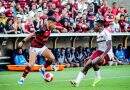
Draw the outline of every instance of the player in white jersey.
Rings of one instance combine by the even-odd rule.
[[[97,83],[101,80],[100,69],[99,65],[100,66],[108,63],[109,59],[109,55],[110,57],[114,57],[111,55],[113,54],[112,49],[112,40],[110,32],[106,29],[108,28],[104,28],[104,21],[100,20],[99,19],[96,23],[94,31],[99,33],[97,37],[97,46],[98,44],[97,50],[92,53],[92,55],[85,60],[83,69],[80,71],[75,80],[70,81],[72,85],[76,87],[77,85],[78,87],[81,81],[86,75],[89,69],[92,68],[93,68],[95,72],[95,76],[96,76],[94,81],[92,85],[93,86],[97,85],[95,84]]]

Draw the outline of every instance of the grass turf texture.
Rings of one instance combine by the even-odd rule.
[[[52,72],[54,75],[54,80],[52,82],[48,82],[50,83],[44,81],[39,73],[40,72],[32,72],[32,73],[28,75],[28,77],[25,82],[24,85],[21,86],[17,84],[17,79],[18,81],[21,75],[21,72],[13,72],[5,71],[0,72],[0,90],[130,90],[130,65],[125,65],[123,66],[110,66],[112,67],[106,66],[102,67],[101,71],[102,73],[102,80],[94,87],[91,86],[91,83],[92,85],[94,75],[95,75],[92,69],[89,71],[87,76],[81,83],[79,87],[72,87],[70,84],[69,80],[71,80],[75,78],[80,69],[81,68],[68,68],[63,71],[53,72]]]

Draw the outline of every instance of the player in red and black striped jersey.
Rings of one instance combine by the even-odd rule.
[[[45,65],[40,70],[40,71],[44,76],[45,71],[45,67],[46,68],[50,65],[52,64],[55,59],[54,55],[53,54],[45,45],[48,40],[48,39],[50,36],[51,32],[51,28],[54,27],[55,19],[56,18],[51,17],[49,18],[48,19],[47,24],[43,26],[43,28],[38,30],[34,33],[29,34],[28,36],[21,41],[18,45],[18,47],[22,47],[24,43],[25,43],[29,40],[31,40],[31,46],[29,50],[29,62],[26,67],[23,73],[21,78],[18,82],[19,84],[23,84],[24,81],[26,77],[31,70],[31,67],[33,67],[35,63],[37,55],[41,55],[45,57],[46,58],[47,58]]]

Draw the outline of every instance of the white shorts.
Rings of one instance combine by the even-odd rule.
[[[29,52],[34,52],[38,55],[42,55],[45,50],[48,49],[45,45],[41,48],[30,47]]]

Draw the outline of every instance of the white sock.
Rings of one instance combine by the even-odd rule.
[[[113,65],[113,61],[109,61],[109,66],[112,66]]]
[[[115,63],[116,67],[118,64],[116,61]]]
[[[23,77],[22,76],[20,80],[23,80],[24,82],[25,78]]]
[[[81,80],[85,77],[84,73],[80,71],[75,81],[77,81],[75,82],[79,84]]]
[[[100,70],[96,71],[95,70],[95,75],[97,79],[101,78]]]

